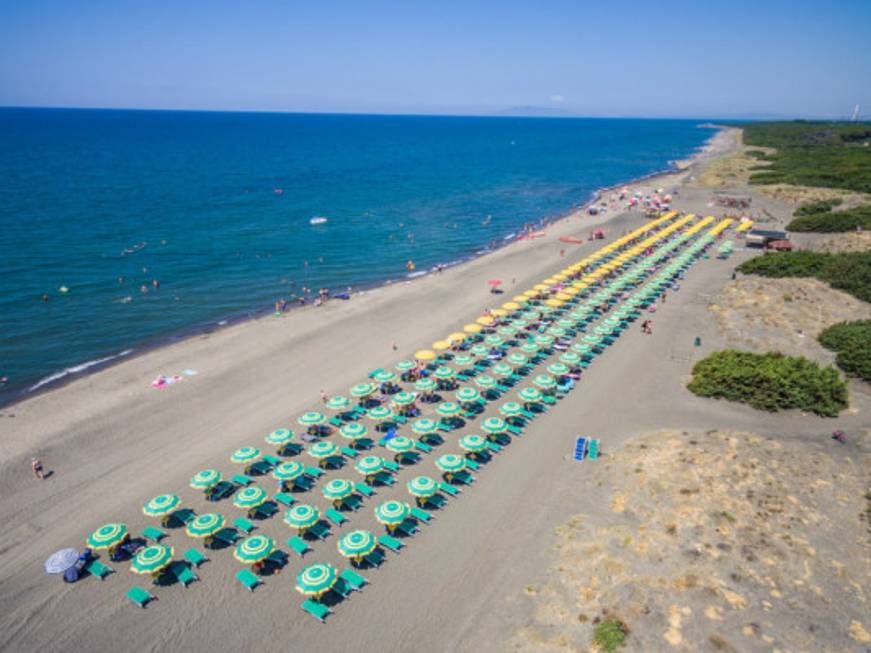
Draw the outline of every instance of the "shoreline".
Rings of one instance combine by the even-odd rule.
[[[98,358],[55,371],[22,388],[0,392],[0,410],[8,409],[28,400],[62,388],[76,381],[159,350],[199,337],[270,317],[275,313],[268,307],[246,309],[214,321],[198,323],[177,331],[145,340],[141,343],[119,348]],[[606,215],[592,216],[583,214],[606,194],[621,188],[652,182],[657,179],[684,174],[715,150],[715,139],[737,128],[701,122],[696,128],[716,130],[699,145],[691,157],[669,161],[670,168],[653,172],[627,181],[622,181],[592,191],[585,202],[561,214],[551,217],[545,216],[532,223],[537,229],[555,226],[574,218],[600,218],[594,226],[599,226],[620,215],[625,209],[609,210]],[[463,255],[443,265],[443,270],[458,268],[498,252],[511,245],[521,241],[516,231],[508,236],[492,241],[497,243],[496,247],[476,248],[471,254]],[[437,272],[436,267],[394,279],[388,278],[383,281],[359,286],[349,284],[358,289],[352,292],[350,301],[383,288],[406,284],[428,277]],[[291,314],[306,308],[315,308],[311,302],[304,305],[289,305],[284,314]]]

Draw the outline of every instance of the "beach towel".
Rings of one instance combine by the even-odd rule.
[[[157,389],[161,389],[179,382],[183,380],[183,376],[175,375],[168,377],[160,375],[151,383],[151,387]]]

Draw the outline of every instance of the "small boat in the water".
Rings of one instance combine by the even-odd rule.
[[[323,224],[328,222],[328,218],[320,216],[317,216],[310,219],[310,224],[313,225],[318,225]]]

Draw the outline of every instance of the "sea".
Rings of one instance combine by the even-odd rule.
[[[697,151],[714,132],[692,120],[670,120],[407,116],[0,108],[0,404],[6,404],[157,346],[273,310],[275,301],[312,297],[304,289],[359,290],[425,273],[438,265],[454,265],[510,241],[529,223],[542,224],[588,202],[597,190],[663,171]]]

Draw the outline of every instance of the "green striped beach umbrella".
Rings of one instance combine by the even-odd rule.
[[[364,530],[357,530],[348,533],[341,537],[337,543],[337,548],[340,554],[347,558],[358,559],[373,552],[377,546],[377,541],[374,535],[368,531]]]
[[[568,367],[564,364],[559,362],[555,362],[547,367],[547,371],[552,375],[557,376],[561,376],[569,373],[570,371]]]
[[[258,534],[246,538],[235,547],[234,554],[235,559],[245,564],[254,564],[260,562],[268,557],[273,551],[275,547],[274,542],[271,538]]]
[[[311,445],[307,452],[309,455],[316,459],[321,460],[337,455],[339,449],[337,445],[328,440],[321,440]]]
[[[486,337],[484,341],[487,346],[494,347],[499,347],[504,344],[504,340],[501,336],[494,334]]]
[[[539,345],[533,342],[524,342],[519,348],[521,351],[527,354],[533,354],[537,353],[539,349]]]
[[[534,339],[536,344],[547,347],[553,344],[554,340],[553,336],[545,334],[538,334]]]
[[[421,418],[414,422],[411,427],[413,432],[422,435],[428,435],[433,433],[438,429],[438,424],[434,420],[426,418]]]
[[[563,327],[554,326],[547,329],[547,334],[555,338],[561,338],[566,335],[566,331]]]
[[[542,401],[542,394],[537,388],[531,387],[526,387],[519,391],[518,395],[521,400],[527,403],[536,403]]]
[[[290,430],[285,428],[280,428],[267,435],[265,439],[268,444],[279,446],[289,443],[293,438],[294,433]]]
[[[302,569],[297,576],[296,587],[299,592],[306,596],[318,597],[329,591],[336,582],[338,577],[335,569],[332,565],[324,563],[317,563],[308,566]]]
[[[480,357],[481,356],[485,356],[489,353],[489,349],[485,345],[479,344],[471,347],[469,350],[472,355]]]
[[[260,457],[261,453],[260,449],[255,447],[247,446],[236,450],[231,456],[230,460],[235,463],[248,463]]]
[[[499,412],[503,415],[507,417],[514,417],[519,415],[523,413],[524,409],[520,403],[516,402],[506,402],[500,407]]]
[[[352,422],[343,425],[339,430],[342,437],[351,440],[356,440],[365,437],[368,431],[364,425],[356,422]]]
[[[471,365],[475,362],[471,356],[467,354],[456,354],[452,360],[452,363],[458,366],[463,366],[463,367]]]
[[[509,325],[517,331],[527,328],[529,326],[529,322],[527,320],[520,318],[511,321]]]
[[[173,548],[159,544],[155,544],[138,551],[131,564],[131,571],[137,574],[156,574],[168,566],[172,560],[173,554]]]
[[[427,377],[428,378],[423,378],[417,381],[414,386],[415,390],[422,392],[429,392],[435,390],[437,385],[435,381],[431,378]]]
[[[480,392],[472,387],[463,387],[456,392],[455,395],[456,399],[460,402],[474,402],[480,400]]]
[[[497,434],[502,433],[507,430],[507,424],[503,419],[496,417],[491,417],[484,420],[481,424],[481,429],[490,434]]]
[[[613,331],[613,328],[604,324],[601,324],[596,326],[594,330],[597,335],[601,336],[605,336],[609,334]]]
[[[273,469],[272,473],[275,478],[282,481],[292,481],[300,477],[304,474],[304,466],[300,463],[296,461],[283,461]]]
[[[515,352],[510,354],[506,357],[506,361],[510,364],[514,366],[525,366],[528,362],[528,357],[520,352]]]
[[[564,329],[572,329],[575,325],[573,320],[565,318],[560,319],[555,322],[557,326]]]
[[[317,426],[321,424],[325,421],[325,417],[322,413],[315,411],[309,411],[298,418],[298,423],[305,427]]]
[[[580,363],[581,357],[576,353],[572,351],[567,351],[560,355],[559,360],[563,363],[567,365],[576,365]]]
[[[177,495],[171,494],[165,494],[154,497],[143,506],[143,514],[154,517],[166,515],[173,511],[180,503],[180,499]]]
[[[601,336],[596,335],[592,334],[588,334],[583,337],[583,341],[589,344],[594,346],[599,345],[602,341]]]
[[[409,452],[413,450],[415,445],[414,440],[404,436],[396,436],[387,441],[386,446],[387,449],[394,453],[400,454]]]
[[[394,412],[387,406],[376,406],[367,411],[366,416],[374,421],[382,421],[394,418]]]
[[[409,493],[413,496],[420,498],[428,498],[434,495],[438,492],[438,484],[434,479],[428,476],[418,476],[408,481],[407,486]]]
[[[354,465],[357,472],[365,476],[373,475],[383,470],[385,466],[383,458],[378,456],[370,455],[362,458]]]
[[[476,434],[468,434],[459,439],[458,443],[460,447],[466,451],[473,453],[478,453],[484,451],[487,447],[487,442],[485,438]]]
[[[464,470],[466,467],[466,460],[464,456],[456,454],[446,454],[437,458],[435,462],[438,469],[446,473],[455,473]]]
[[[498,334],[506,338],[513,338],[516,334],[517,328],[510,325],[506,325],[498,328],[497,331]]]
[[[571,345],[571,350],[579,354],[588,354],[592,349],[591,343],[585,342],[579,342]]]
[[[200,471],[191,478],[190,486],[197,489],[208,489],[218,484],[222,479],[222,474],[218,470],[210,469]]]
[[[513,368],[505,363],[498,363],[492,367],[491,370],[494,374],[501,376],[509,376],[514,373]]]
[[[387,370],[382,370],[373,376],[374,381],[378,383],[389,383],[394,381],[398,377],[394,372]]]
[[[433,377],[445,380],[454,377],[455,372],[452,368],[445,366],[439,366],[433,373]]]
[[[122,541],[128,532],[127,526],[123,523],[107,523],[91,533],[87,539],[87,543],[90,548],[97,550],[111,547]]]
[[[408,504],[397,500],[388,500],[378,505],[374,511],[375,516],[378,522],[386,526],[391,527],[399,525],[407,518],[410,513],[410,508]]]
[[[616,328],[620,326],[620,320],[614,318],[614,317],[610,317],[605,319],[603,323],[607,326],[611,327],[612,328]]]
[[[437,413],[445,417],[453,417],[457,415],[462,411],[460,405],[454,402],[447,401],[439,404],[439,405],[436,409]]]
[[[261,505],[266,502],[268,497],[266,491],[259,487],[252,485],[241,489],[236,493],[233,500],[234,506],[243,509],[250,509]]]
[[[336,411],[343,410],[347,409],[350,405],[350,401],[345,397],[341,395],[336,395],[329,398],[326,403],[326,407],[330,410]]]
[[[206,513],[197,516],[186,525],[186,532],[190,537],[201,538],[210,536],[222,529],[225,524],[225,520],[222,515],[214,513]]]
[[[475,382],[480,388],[487,390],[494,388],[497,384],[495,379],[491,376],[487,375],[476,377]]]
[[[401,407],[410,405],[414,403],[417,397],[412,393],[407,391],[401,391],[392,396],[391,401],[396,405]]]
[[[320,518],[320,514],[317,508],[307,504],[298,503],[285,512],[284,521],[290,526],[299,530],[304,530],[311,527],[318,522]]]
[[[375,384],[369,383],[362,383],[353,386],[350,390],[351,397],[359,398],[363,398],[368,396],[375,392],[377,388]]]
[[[395,364],[395,369],[401,372],[406,372],[411,370],[416,367],[416,363],[411,360],[401,360]]]
[[[352,495],[355,490],[354,484],[350,480],[339,478],[331,479],[331,480],[322,487],[323,496],[329,500],[335,501],[339,501]]]

